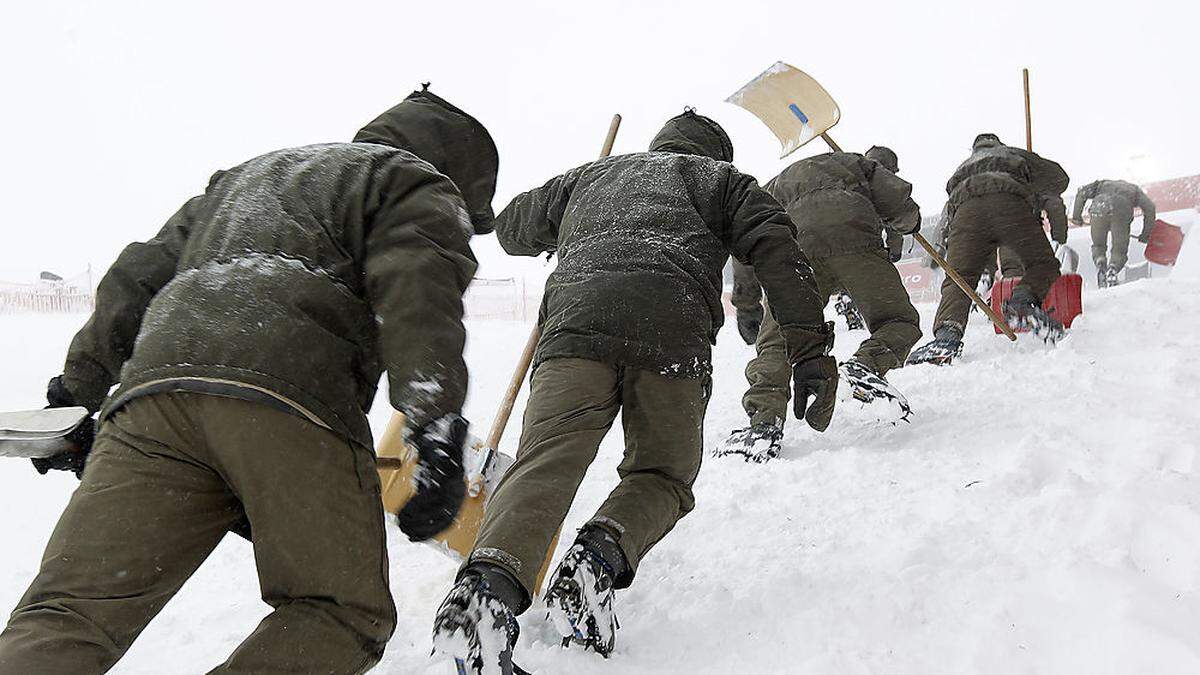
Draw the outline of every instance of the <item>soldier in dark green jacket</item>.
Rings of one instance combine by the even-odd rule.
[[[1070,179],[1060,165],[1023,149],[1004,145],[995,134],[981,134],[974,140],[971,156],[960,165],[947,183],[949,230],[947,261],[972,289],[1000,246],[1011,250],[1025,270],[1004,311],[1010,323],[1026,324],[1045,339],[1056,339],[1063,327],[1041,309],[1042,299],[1059,274],[1059,264],[1042,228],[1042,212],[1046,213],[1054,241],[1065,244],[1067,233],[1066,209],[1061,197]],[[935,339],[912,353],[910,362],[948,363],[959,353],[972,301],[948,276],[941,287],[942,296],[934,321]]]
[[[753,266],[773,306],[797,390],[797,412],[823,430],[833,412],[837,365],[827,354],[832,340],[808,263],[796,244],[792,224],[779,203],[733,166],[730,140],[715,122],[689,111],[670,120],[653,141],[650,152],[611,157],[578,167],[513,200],[497,219],[496,234],[510,255],[558,254],[558,267],[547,281],[540,316],[541,329],[517,459],[491,497],[475,547],[435,622],[435,646],[478,670],[508,662],[516,634],[515,616],[530,605],[539,571],[603,438],[620,411],[626,447],[618,485],[586,526],[549,580],[545,601],[562,635],[606,655],[613,647],[612,590],[629,586],[643,557],[694,507],[692,487],[702,461],[702,428],[711,385],[711,347],[723,320],[722,271],[730,255]]]
[[[1098,180],[1085,186],[1078,191],[1074,204],[1072,220],[1080,224],[1085,204],[1090,200],[1089,214],[1092,239],[1092,256],[1097,268],[1098,282],[1101,287],[1117,285],[1118,275],[1127,262],[1131,227],[1135,206],[1141,210],[1143,217],[1142,231],[1137,238],[1141,243],[1147,243],[1156,220],[1156,210],[1153,202],[1139,186],[1122,180]],[[1112,240],[1112,255],[1108,256],[1108,241],[1110,233]]]
[[[467,387],[461,297],[477,267],[468,243],[472,232],[490,230],[497,161],[495,145],[480,123],[428,91],[417,92],[363,128],[354,141],[272,151],[214,176],[205,193],[188,201],[152,240],[128,246],[98,286],[95,312],[71,344],[63,374],[50,383],[50,405],[80,404],[100,413],[99,431],[78,486],[47,546],[41,569],[0,637],[0,674],[106,672],[231,529],[252,538],[263,598],[274,610],[216,672],[361,673],[378,661],[396,623],[389,590],[384,524],[367,415],[381,374],[388,372],[391,404],[407,415],[425,479],[398,521],[410,538],[428,538],[454,519],[464,495],[461,460],[466,424],[459,415]]]
[[[882,379],[888,371],[901,366],[921,334],[919,316],[883,243],[884,230],[904,236],[920,229],[920,212],[910,195],[912,186],[895,175],[899,163],[892,150],[876,145],[865,155],[837,151],[795,161],[765,187],[787,210],[796,227],[799,244],[813,266],[822,306],[840,289],[844,289],[861,310],[871,334],[844,367],[856,378]],[[737,452],[754,461],[764,461],[777,454],[788,402],[790,369],[783,351],[783,344],[769,307],[756,340],[757,356],[745,367],[749,387],[742,401],[752,425],[734,433],[721,452]]]

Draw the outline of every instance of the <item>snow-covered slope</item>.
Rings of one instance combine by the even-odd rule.
[[[526,613],[517,661],[537,673],[1013,673],[1200,673],[1200,439],[1200,281],[1147,280],[1085,295],[1085,311],[1068,339],[1052,350],[1027,339],[1011,346],[975,316],[963,360],[951,368],[909,367],[890,377],[917,409],[911,425],[871,426],[843,408],[827,433],[818,435],[793,422],[789,427],[783,459],[762,466],[708,458],[696,487],[698,506],[643,563],[635,587],[618,595],[618,649],[610,660],[560,648],[542,612]],[[259,600],[249,545],[231,536],[145,633],[114,673],[195,673],[219,663],[267,611]],[[36,569],[42,546],[75,481],[69,476],[38,477],[23,461],[0,464],[1,608],[13,606]],[[455,564],[427,547],[412,544],[389,532],[392,582],[401,620],[378,673],[447,673],[452,667],[428,660],[430,617],[451,582]],[[56,372],[71,331],[83,318],[0,317],[3,379],[0,408],[36,406],[45,379]],[[471,325],[472,394],[467,414],[485,427],[526,329],[511,323]],[[714,396],[706,429],[710,446],[744,419],[739,405],[747,349],[728,328],[720,338]],[[574,529],[596,508],[614,482],[620,447],[619,425],[607,440],[566,524]],[[842,334],[835,352],[847,356],[864,334]],[[379,430],[388,413],[382,404],[372,416]]]

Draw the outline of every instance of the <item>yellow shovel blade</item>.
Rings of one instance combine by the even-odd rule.
[[[467,494],[456,520],[451,526],[427,542],[456,561],[462,561],[471,553],[483,521],[486,503],[505,473],[515,461],[511,456],[485,448],[480,440],[470,439],[464,453],[464,466],[466,470]],[[377,456],[383,460],[378,468],[381,484],[381,494],[384,510],[392,514],[398,513],[415,493],[414,475],[417,464],[416,451],[404,442],[405,416],[395,412],[377,446]],[[556,534],[538,575],[536,585],[539,592],[559,538]]]
[[[782,62],[777,62],[729,97],[725,101],[742,107],[763,121],[778,138],[782,146],[781,159],[827,131],[840,121],[840,109],[825,89],[812,77],[792,66]]]

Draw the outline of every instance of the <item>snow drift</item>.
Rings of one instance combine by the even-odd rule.
[[[910,366],[890,376],[916,409],[911,425],[872,426],[850,406],[842,407],[824,435],[790,422],[781,459],[762,466],[708,458],[696,487],[698,507],[643,562],[636,585],[616,597],[621,626],[616,653],[608,660],[561,648],[543,612],[535,608],[524,616],[517,662],[536,673],[1012,673],[1195,673],[1200,667],[1200,482],[1195,425],[1200,404],[1200,279],[1145,280],[1112,289],[1085,291],[1085,311],[1068,338],[1052,349],[1027,338],[1011,345],[974,314],[963,358],[952,367]],[[235,537],[230,537],[145,632],[114,673],[201,672],[220,662],[268,611],[259,598],[250,547]],[[12,608],[37,569],[42,547],[76,480],[69,476],[40,477],[23,461],[0,464],[0,538],[4,543],[0,606]],[[392,587],[400,614],[398,628],[377,673],[449,673],[453,666],[429,660],[431,618],[452,579],[455,563],[428,547],[410,544],[393,529],[389,533]],[[84,317],[3,316],[4,408],[36,407],[47,378],[58,372],[69,337]],[[519,323],[490,322],[471,325],[472,392],[466,415],[485,427],[528,329]],[[750,352],[727,327],[716,349],[715,391],[706,427],[709,448],[743,420],[741,370]],[[616,424],[583,486],[565,527],[571,532],[590,515],[613,485],[622,441]],[[841,332],[835,352],[847,357],[866,334]],[[380,432],[390,412],[382,395],[371,419]],[[927,329],[933,306],[921,306]]]

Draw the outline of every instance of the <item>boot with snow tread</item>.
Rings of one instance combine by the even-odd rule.
[[[843,293],[837,296],[835,302],[835,311],[845,319],[848,330],[860,330],[866,327],[865,320],[851,297]]]
[[[723,443],[712,451],[713,457],[723,457],[733,455],[741,456],[745,461],[755,463],[764,463],[779,456],[783,434],[783,425],[778,421],[761,422],[733,431]]]
[[[962,340],[962,332],[953,326],[944,326],[935,331],[935,339],[911,352],[906,362],[907,365],[927,363],[941,366],[950,365],[954,359],[961,355],[963,347]]]
[[[1044,342],[1052,345],[1067,334],[1063,324],[1051,316],[1032,295],[1028,290],[1018,287],[1009,299],[1003,303],[1003,310],[1004,318],[1009,325],[1018,329],[1027,329]]]
[[[892,420],[908,422],[913,410],[906,398],[881,375],[857,359],[852,358],[839,365],[840,378],[849,385],[851,396],[862,404],[892,409],[887,415],[882,416]]]
[[[562,637],[562,644],[565,648],[574,642],[606,658],[612,653],[615,645],[615,632],[619,627],[614,610],[614,572],[601,555],[576,541],[568,551],[551,578],[549,587],[544,597],[550,619]]]
[[[434,652],[453,658],[459,675],[528,675],[513,663],[513,652],[519,633],[519,625],[512,610],[491,591],[486,581],[476,574],[464,574],[457,582],[439,608],[435,618],[433,634]]]

